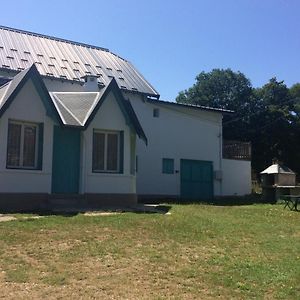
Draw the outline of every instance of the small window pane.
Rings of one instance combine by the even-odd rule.
[[[93,153],[93,169],[96,170],[104,170],[104,158],[105,134],[103,133],[99,133],[95,132],[94,134]]]
[[[20,164],[20,154],[21,136],[21,132],[22,126],[18,124],[9,123],[8,128],[8,135],[7,164],[9,166],[19,166]]]
[[[154,117],[158,118],[159,116],[159,109],[158,108],[154,108],[153,111],[153,117]]]
[[[163,158],[162,163],[163,163],[162,168],[162,172],[165,174],[173,174],[174,172],[174,159],[171,159]]]
[[[117,171],[118,167],[118,135],[116,134],[108,134],[107,137],[107,170],[110,171]]]
[[[36,139],[36,127],[34,126],[25,126],[24,129],[24,136],[23,155],[23,166],[26,167],[35,167],[35,163]]]

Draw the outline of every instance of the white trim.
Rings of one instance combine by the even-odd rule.
[[[0,100],[0,108],[2,106],[2,102],[6,95],[10,86],[12,81],[9,81],[6,87],[6,90],[5,91],[1,99]],[[5,85],[1,87],[2,88],[4,88],[5,86]]]

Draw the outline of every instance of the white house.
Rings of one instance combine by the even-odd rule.
[[[130,63],[106,49],[84,44],[5,27],[0,28],[0,209],[37,209],[48,207],[58,199],[74,199],[83,204],[93,205],[134,204],[138,197],[168,197],[209,200],[217,196],[240,195],[250,194],[251,188],[251,168],[249,160],[237,160],[238,155],[223,159],[222,122],[223,114],[232,112],[212,108],[179,104],[159,100],[159,94]]]

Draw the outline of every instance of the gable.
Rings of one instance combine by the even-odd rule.
[[[118,105],[127,123],[136,133],[140,137],[147,143],[147,139],[136,115],[129,101],[124,98],[119,88],[115,79],[113,78],[107,87],[96,93],[92,92],[81,92],[71,93],[53,92],[49,93],[34,64],[30,68],[19,73],[12,79],[12,81],[0,88],[0,117],[10,106],[22,89],[23,86],[30,80],[32,81],[34,88],[39,95],[46,110],[46,114],[54,120],[60,123],[61,125],[86,129],[103,104],[106,100],[109,93],[113,94]],[[111,118],[115,114],[111,111]]]
[[[42,122],[46,114],[46,109],[41,99],[39,94],[35,88],[33,81],[30,78],[22,87],[16,95],[13,101],[5,111],[3,115],[5,115],[11,118],[20,120]]]
[[[46,114],[54,120],[60,122],[60,119],[54,106],[52,102],[48,92],[34,64],[30,68],[23,71],[19,73],[9,82],[0,88],[1,92],[0,93],[0,118],[15,100],[15,98],[19,95],[23,88],[26,83],[30,81],[34,90],[38,93],[40,99],[43,104],[46,111]],[[31,95],[23,95],[22,98],[29,97]]]

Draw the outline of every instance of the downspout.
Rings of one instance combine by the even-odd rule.
[[[223,172],[222,163],[223,151],[222,147],[223,143],[223,127],[222,123],[223,119],[223,114],[221,117],[220,127],[219,142],[219,167],[221,172],[220,187],[220,196],[223,196],[223,186],[222,188],[223,182]]]

